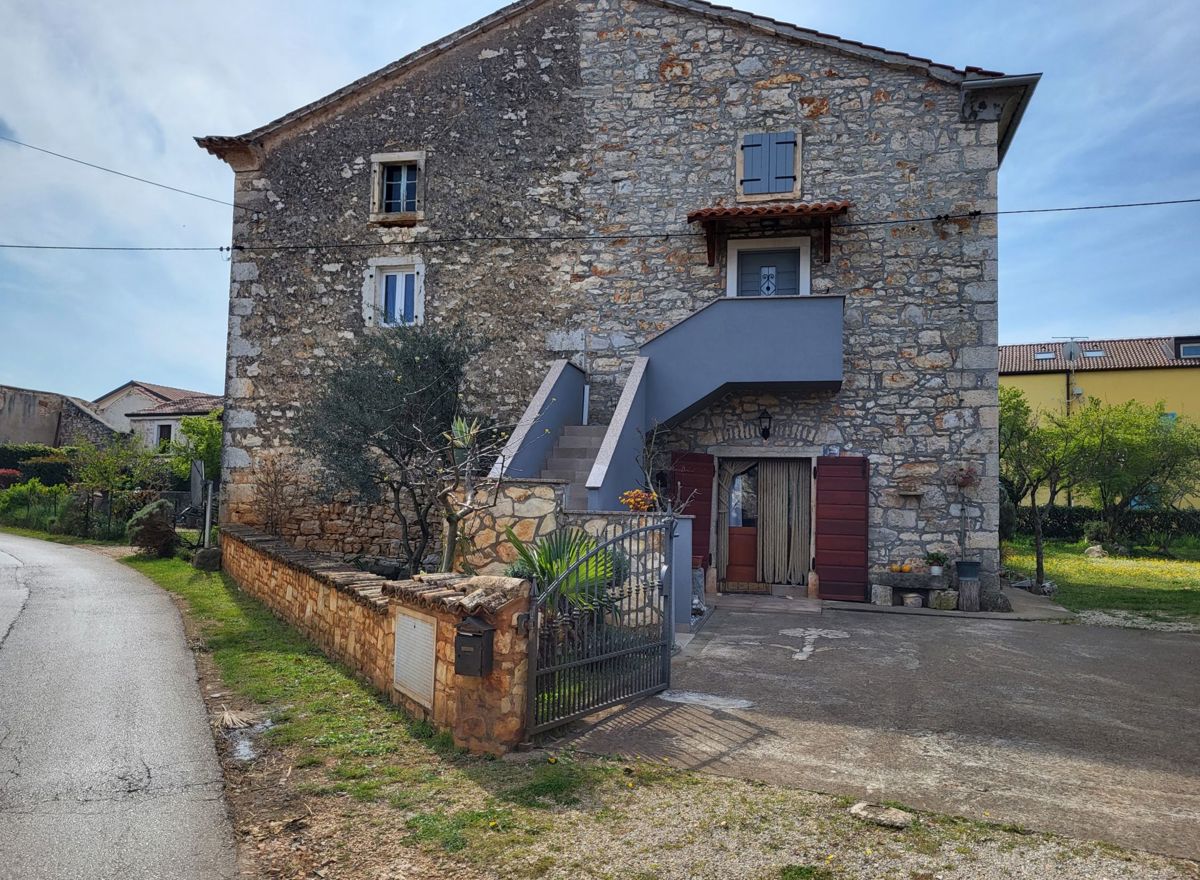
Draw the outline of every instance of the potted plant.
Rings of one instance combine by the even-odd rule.
[[[948,562],[948,557],[945,553],[938,551],[927,553],[925,561],[929,567],[929,574],[935,576],[942,576],[945,564]]]

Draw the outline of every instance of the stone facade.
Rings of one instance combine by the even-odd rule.
[[[872,562],[957,546],[958,509],[939,476],[951,465],[971,464],[984,479],[967,500],[968,546],[993,574],[998,564],[996,222],[990,217],[936,221],[916,219],[996,210],[999,123],[963,121],[960,71],[812,37],[711,7],[649,0],[548,0],[521,8],[361,85],[354,93],[232,142],[205,142],[237,169],[229,324],[224,511],[236,523],[252,515],[253,463],[263,450],[291,448],[293,425],[315,383],[371,321],[372,259],[421,259],[426,323],[466,318],[489,343],[473,371],[472,401],[502,422],[514,422],[553,359],[568,356],[588,370],[597,421],[610,415],[630,363],[643,341],[726,293],[724,257],[708,266],[705,238],[685,221],[689,210],[736,202],[735,159],[742,132],[795,130],[802,136],[801,200],[849,199],[855,207],[833,234],[829,263],[812,247],[811,293],[845,295],[844,385],[837,395],[777,400],[777,417],[796,429],[774,442],[831,445],[869,457],[872,465]],[[424,217],[410,228],[370,224],[372,153],[425,150]],[[697,433],[726,431],[762,398],[720,402],[694,426]],[[348,553],[375,540],[353,525],[335,539],[314,511],[317,532],[301,540]],[[918,504],[893,492],[905,476],[931,487]],[[369,511],[351,522],[386,523],[386,514]]]
[[[495,506],[472,515],[462,525],[462,538],[469,548],[463,557],[461,567],[465,570],[493,574],[498,573],[517,558],[507,534],[508,527],[525,543],[534,542],[562,525],[562,512],[566,483],[559,481],[523,480],[503,483],[499,488]]]
[[[236,524],[221,532],[222,565],[239,586],[301,632],[330,657],[342,663],[410,713],[452,733],[455,743],[475,753],[503,754],[524,740],[528,685],[528,638],[519,628],[521,616],[529,610],[529,583],[512,578],[430,575],[409,581],[389,581],[303,550]],[[394,685],[395,617],[403,607],[435,620],[434,692],[431,707],[412,699]],[[495,626],[493,671],[479,678],[456,675],[454,644],[458,624],[474,614]]]

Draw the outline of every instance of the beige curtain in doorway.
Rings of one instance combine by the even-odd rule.
[[[726,580],[728,557],[728,538],[730,494],[733,485],[734,477],[747,471],[759,462],[753,459],[721,459],[719,463],[717,489],[717,557],[716,555],[718,580],[722,582]]]
[[[809,459],[765,459],[758,462],[758,575],[761,582],[769,584],[803,584],[806,580],[810,562],[809,539],[811,528],[810,516],[811,468]]]

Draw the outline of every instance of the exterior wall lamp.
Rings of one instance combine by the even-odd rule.
[[[759,432],[762,439],[766,440],[770,437],[773,418],[770,413],[764,408],[759,414],[758,419]]]

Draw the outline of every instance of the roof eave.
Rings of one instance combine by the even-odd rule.
[[[1003,161],[1031,98],[1041,77],[1040,73],[1022,75],[969,77],[961,83],[963,119],[979,121],[997,121],[1000,127],[998,142],[998,166],[1002,165]],[[983,100],[978,102],[971,100],[975,95],[986,92],[1002,96],[1000,103]]]

